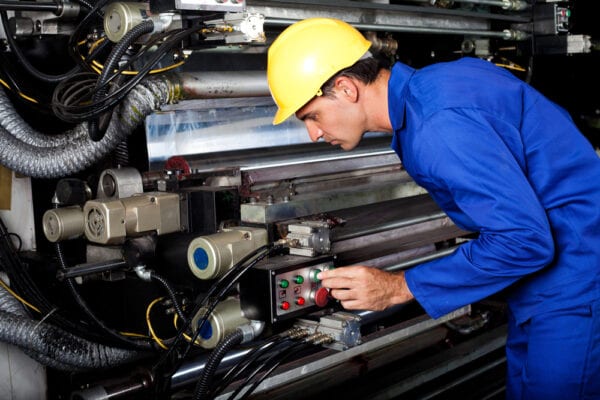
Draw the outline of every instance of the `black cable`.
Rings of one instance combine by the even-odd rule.
[[[116,340],[119,343],[135,349],[148,350],[152,348],[150,342],[143,340],[133,340],[121,335],[108,326],[101,320],[94,313],[89,307],[75,286],[75,282],[74,278],[67,278],[65,281],[71,293],[77,304],[91,320],[109,336]],[[64,271],[69,270],[61,247],[60,242],[56,242],[55,247],[59,263],[59,267]]]
[[[201,331],[204,325],[214,309],[218,304],[245,273],[249,269],[254,267],[256,264],[276,250],[281,248],[281,245],[270,247],[270,245],[260,246],[261,252],[256,252],[256,257],[251,262],[244,266],[242,262],[238,263],[239,267],[230,269],[217,284],[223,281],[226,282],[224,287],[218,292],[209,307],[207,307],[202,319],[199,322],[196,328],[196,332],[192,340],[188,342],[187,347],[182,356],[185,357],[195,342]],[[231,279],[227,282],[228,279],[222,279],[226,277],[229,278],[229,271],[233,271]],[[244,258],[249,260],[255,256],[248,256]],[[200,311],[201,307],[196,312],[191,315],[194,315]]]
[[[0,217],[0,263],[9,277],[11,286],[17,293],[40,310],[41,316],[57,326],[69,332],[93,341],[102,341],[103,337],[97,334],[97,330],[88,329],[85,325],[75,323],[70,319],[63,316],[61,310],[47,300],[29,274],[29,270],[16,253],[12,242],[9,238],[8,230]]]
[[[50,83],[56,83],[64,80],[70,77],[81,69],[79,65],[76,66],[65,73],[58,75],[51,75],[41,72],[30,63],[22,52],[16,42],[11,31],[10,31],[8,19],[6,11],[0,10],[0,18],[4,28],[6,39],[11,49],[27,72],[38,80]]]
[[[181,42],[184,38],[197,31],[200,27],[195,27],[169,34],[156,50],[146,64],[138,70],[138,73],[125,83],[109,94],[92,102],[92,98],[98,89],[106,86],[128,68],[143,54],[151,48],[151,44],[166,36],[161,34],[154,40],[143,47],[141,51],[121,66],[102,86],[98,87],[94,84],[88,86],[89,92],[85,93],[80,97],[72,99],[66,99],[60,96],[64,87],[72,83],[70,79],[63,82],[59,83],[53,94],[52,103],[52,107],[56,115],[63,120],[67,122],[77,123],[98,117],[105,112],[113,108],[136,86],[169,51]],[[81,75],[76,75],[71,79],[76,78]]]
[[[155,65],[183,40],[200,29],[200,25],[182,30],[164,33],[147,44],[115,73],[108,80],[104,85],[106,85],[113,79],[118,76],[145,52],[154,47],[152,44],[164,39],[143,67],[138,69],[137,74],[132,78],[112,92],[96,101],[91,101],[93,95],[98,88],[94,90],[90,89],[90,92],[70,103],[66,102],[60,95],[62,88],[70,83],[69,81],[61,82],[54,92],[52,102],[52,107],[56,115],[61,119],[67,122],[76,123],[95,118],[119,104],[127,95],[152,69]]]
[[[160,381],[166,377],[169,379],[177,370],[196,341],[203,327],[211,313],[224,296],[246,271],[264,258],[283,247],[282,245],[275,245],[267,244],[256,249],[244,257],[235,265],[230,269],[212,286],[190,314],[195,316],[203,307],[205,310],[204,315],[198,324],[195,335],[191,338],[183,352],[163,376],[166,368],[165,363],[173,356],[185,333],[190,327],[191,323],[191,319],[178,330],[178,333],[168,351],[164,353],[161,357],[154,365],[152,369],[153,374],[158,382],[155,387],[158,391],[163,391],[167,389],[164,385],[168,385],[168,380]],[[217,295],[213,299],[213,294],[218,291]],[[243,265],[251,260],[253,260],[247,265]],[[206,304],[210,302],[208,306]]]
[[[96,89],[92,99],[95,102],[105,97],[109,90],[105,84],[113,73],[113,71],[131,44],[144,35],[150,33],[154,30],[154,22],[151,20],[147,20],[130,29],[112,50],[107,59],[101,74],[96,84]],[[104,136],[108,123],[102,123],[97,119],[93,119],[88,122],[88,133],[92,141],[100,141]],[[110,120],[110,111],[107,116],[103,116],[105,120]]]
[[[22,248],[23,242],[20,236],[17,234],[13,232],[10,232],[8,235],[16,238],[17,239],[19,244],[16,249],[17,252],[20,252]]]
[[[213,350],[210,354],[206,362],[201,375],[196,385],[194,393],[194,400],[200,400],[207,399],[209,394],[211,385],[215,374],[224,356],[234,347],[240,344],[244,338],[244,334],[240,329],[236,329],[225,337]]]
[[[267,371],[245,391],[240,400],[247,398],[263,380],[267,378],[271,372],[273,372],[282,362],[301,351],[313,345],[303,341],[301,342],[296,342],[289,344],[286,348],[279,352],[273,354],[259,365],[229,397],[228,400],[233,400],[249,383],[254,377],[266,367],[268,367]]]
[[[188,319],[183,312],[182,308],[178,300],[174,290],[171,284],[162,276],[153,271],[151,271],[150,275],[152,279],[156,280],[158,282],[163,285],[167,292],[180,319],[186,324]]]
[[[89,67],[81,60],[76,51],[77,46],[76,45],[83,29],[89,27],[88,24],[89,20],[94,16],[98,16],[103,21],[103,13],[101,10],[108,2],[110,0],[100,0],[92,7],[88,13],[79,23],[76,27],[74,31],[69,38],[68,43],[68,50],[71,57],[82,67],[88,69]]]
[[[217,396],[242,375],[246,369],[252,366],[256,361],[264,356],[268,352],[278,352],[279,347],[283,344],[292,340],[286,337],[275,336],[261,346],[258,346],[245,355],[243,359],[236,363],[234,367],[228,370],[226,374],[220,379],[218,384],[215,389],[211,393],[213,397]]]

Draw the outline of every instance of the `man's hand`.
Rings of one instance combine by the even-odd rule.
[[[341,301],[342,306],[346,309],[371,310],[376,311],[383,310],[393,305],[404,303],[414,298],[407,285],[404,276],[404,272],[392,273],[364,266],[349,266],[321,272],[317,277],[322,280],[322,286],[330,289],[331,296]]]

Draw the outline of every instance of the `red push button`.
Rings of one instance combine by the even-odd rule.
[[[286,301],[283,301],[280,306],[281,309],[284,310],[289,310],[290,307],[290,303]]]
[[[313,300],[316,305],[320,307],[324,307],[328,304],[329,300],[329,292],[326,288],[322,287],[320,287],[320,288],[313,292]]]
[[[306,300],[302,297],[298,297],[296,300],[296,304],[301,306],[305,304]]]

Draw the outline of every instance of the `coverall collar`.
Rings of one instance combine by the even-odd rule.
[[[393,131],[396,132],[403,128],[408,84],[412,76],[416,70],[402,63],[398,62],[391,68],[391,75],[388,84],[388,105],[389,115]]]

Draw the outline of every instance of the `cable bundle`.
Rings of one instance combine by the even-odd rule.
[[[246,256],[230,269],[217,281],[197,304],[189,315],[195,315],[204,309],[204,314],[199,321],[194,334],[183,349],[179,348],[186,334],[190,328],[192,319],[188,317],[188,321],[181,326],[169,349],[156,363],[153,368],[153,374],[157,380],[156,391],[163,393],[168,390],[169,382],[170,378],[180,366],[196,341],[204,325],[217,305],[226,295],[245,273],[249,269],[253,267],[264,258],[282,249],[284,244],[278,242],[272,245],[265,245],[255,250]]]

